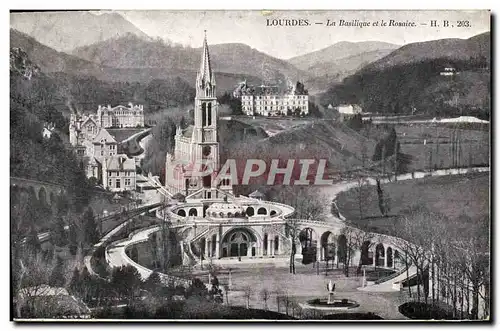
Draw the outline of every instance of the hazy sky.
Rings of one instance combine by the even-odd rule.
[[[320,49],[341,41],[383,41],[401,45],[414,42],[446,38],[467,38],[490,30],[490,11],[435,11],[276,11],[272,12],[254,11],[120,11],[121,14],[150,36],[166,38],[175,42],[199,48],[203,38],[203,30],[207,30],[209,44],[241,42],[273,56],[285,59]],[[326,27],[327,19],[338,22],[338,20],[371,22],[383,20],[412,21],[416,23],[417,27]],[[267,26],[267,19],[308,19],[311,26]],[[457,27],[457,21],[469,21],[470,27]],[[430,27],[430,20],[437,20],[440,27]],[[442,27],[444,19],[450,22],[450,27]],[[323,22],[322,26],[314,23]]]

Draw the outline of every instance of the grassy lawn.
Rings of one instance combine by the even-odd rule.
[[[342,214],[348,219],[361,225],[365,225],[379,232],[390,233],[393,229],[396,216],[404,214],[411,207],[418,205],[424,206],[431,211],[442,214],[451,219],[455,219],[462,214],[466,214],[474,220],[489,215],[489,193],[490,185],[489,173],[476,173],[466,175],[431,177],[386,184],[382,186],[385,196],[390,197],[390,217],[382,217],[378,205],[378,198],[375,186],[364,186],[362,194],[363,198],[362,211],[364,216],[361,220],[359,208],[359,191],[354,189],[341,193],[338,197],[338,205]]]
[[[452,146],[453,137],[460,139],[460,156],[457,162],[459,166],[480,165],[489,164],[490,152],[490,147],[489,138],[490,132],[488,126],[481,126],[480,129],[467,129],[456,126],[452,126],[448,125],[415,125],[411,126],[407,125],[396,125],[395,127],[398,138],[401,145],[401,152],[412,156],[412,161],[409,166],[409,171],[423,170],[431,167],[436,168],[448,168],[454,166],[452,158],[453,153]],[[381,126],[377,127],[373,126],[362,130],[362,134],[376,141],[387,135],[387,131]],[[373,150],[368,150],[369,157],[373,156]]]

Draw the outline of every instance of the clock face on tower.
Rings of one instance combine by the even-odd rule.
[[[209,146],[204,146],[202,150],[202,155],[205,157],[209,156],[211,153],[211,147]]]

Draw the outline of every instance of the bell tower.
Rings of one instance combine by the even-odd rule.
[[[208,45],[205,31],[205,35],[203,45],[200,68],[197,74],[196,85],[196,92],[194,116],[194,124],[192,142],[194,148],[193,155],[196,160],[204,159],[216,172],[219,168],[219,145],[217,139],[217,120],[218,116],[217,107],[215,78],[212,70]],[[208,178],[203,178],[203,187],[212,186],[208,181]]]

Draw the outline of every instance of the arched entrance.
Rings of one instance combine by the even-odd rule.
[[[346,235],[341,234],[338,238],[337,242],[338,246],[337,254],[339,263],[345,263],[347,259],[347,240],[345,236]]]
[[[361,248],[361,260],[360,258],[361,265],[372,265],[373,263],[373,251],[372,253],[369,249],[371,244],[370,241],[364,241]]]
[[[329,231],[322,233],[321,240],[321,260],[327,260],[325,261],[334,260],[335,256],[335,252],[336,248],[335,243],[335,238],[333,234]]]
[[[197,210],[194,208],[190,208],[192,209],[189,209],[188,215],[191,216],[197,216]]]
[[[316,261],[317,245],[317,238],[316,234],[313,229],[309,228],[304,228],[299,234],[299,240],[301,244],[302,252],[302,258],[303,256],[302,263],[304,264],[308,264]]]
[[[269,255],[268,253],[269,249],[268,244],[268,234],[266,233],[264,234],[263,245],[263,255]]]
[[[39,194],[38,195],[39,201],[41,205],[46,205],[47,203],[47,193],[45,189],[46,188],[42,186],[39,190]]]
[[[223,253],[222,257],[234,257],[251,256],[255,256],[256,253],[254,245],[257,241],[256,237],[249,229],[243,228],[238,228],[230,231],[225,235],[222,245],[222,249]]]
[[[387,249],[387,258],[386,256],[387,262],[387,267],[390,268],[394,267],[393,262],[393,254],[392,249],[393,248],[389,247]]]
[[[394,250],[394,254],[393,263],[394,268],[397,268],[397,264],[401,263],[401,258],[400,254],[398,250]]]
[[[376,245],[375,252],[375,265],[378,266],[385,266],[385,251],[384,247],[382,243],[380,243]]]

